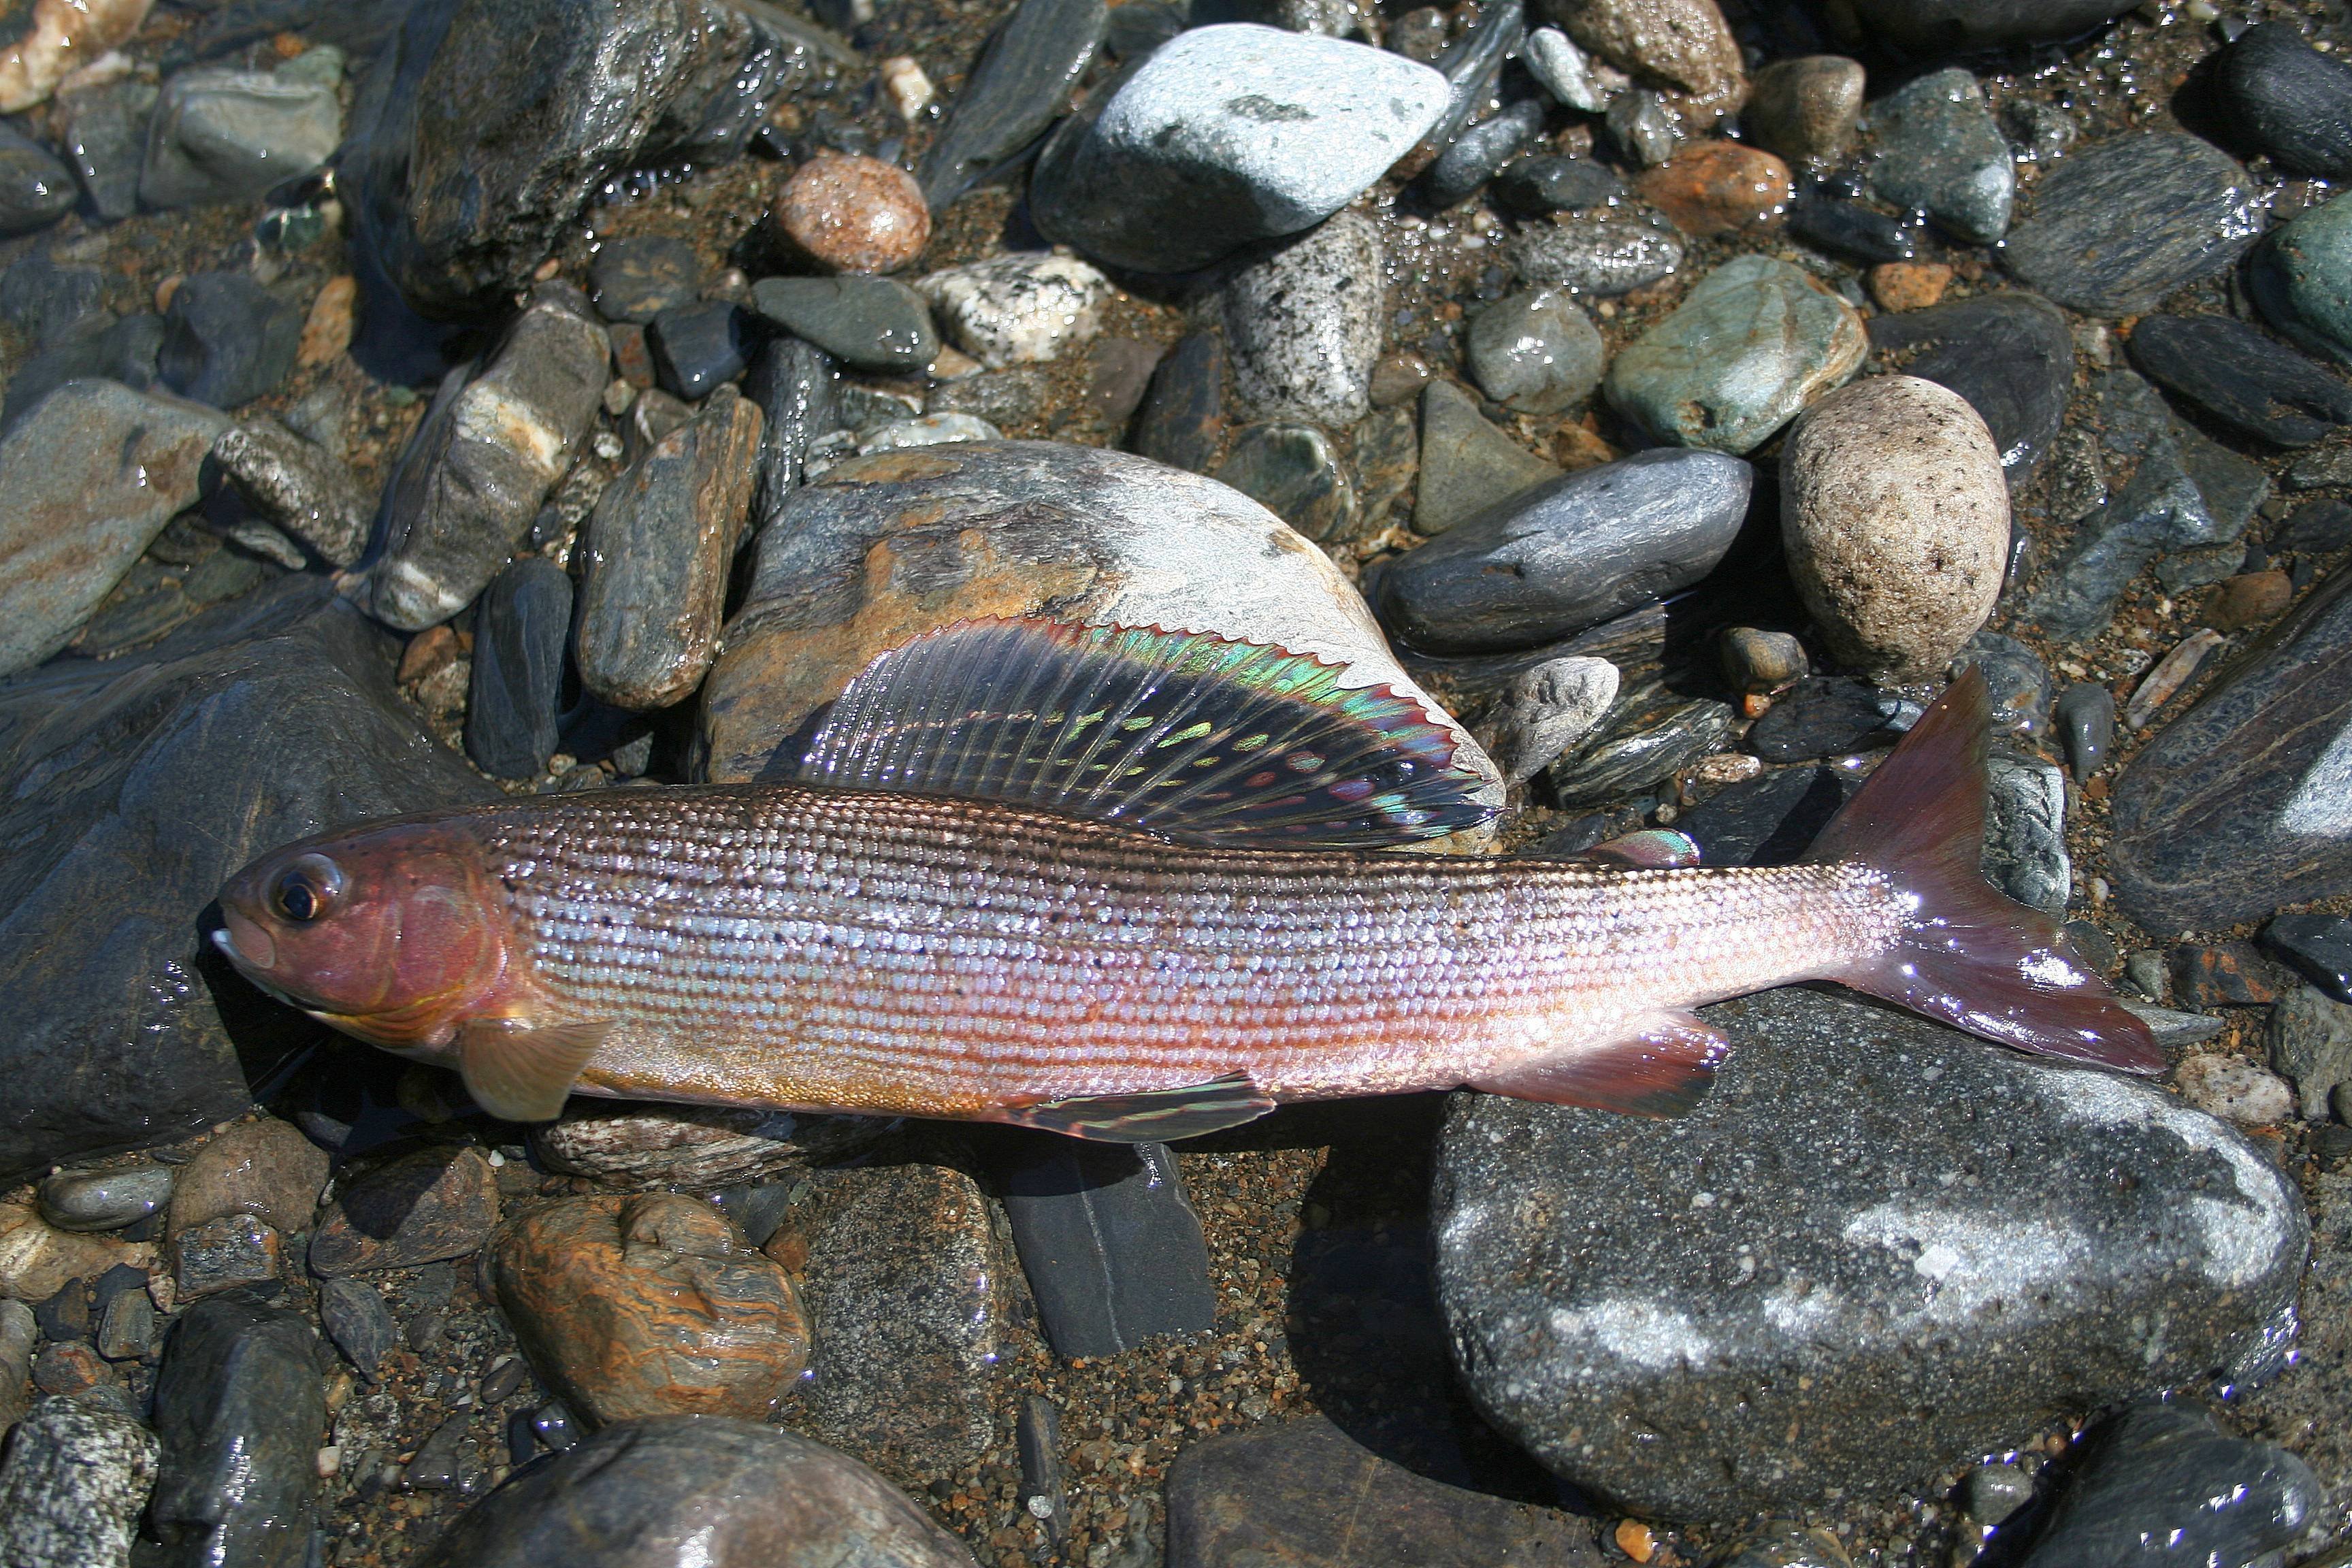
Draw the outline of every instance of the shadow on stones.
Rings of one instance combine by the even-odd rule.
[[[1186,1148],[1328,1148],[1324,1167],[1308,1188],[1291,1259],[1287,1336],[1291,1361],[1316,1406],[1347,1436],[1379,1456],[1433,1480],[1513,1500],[1585,1511],[1570,1489],[1482,1421],[1455,1375],[1432,1275],[1429,1199],[1434,1144],[1447,1098],[1441,1093],[1292,1106],[1234,1133],[1192,1142]]]
[[[222,916],[217,901],[207,905],[195,921],[194,969],[206,988],[242,1073],[257,1103],[266,1100],[281,1089],[311,1054],[335,1036],[327,1026],[269,996],[239,973],[213,943],[208,933],[221,927]]]

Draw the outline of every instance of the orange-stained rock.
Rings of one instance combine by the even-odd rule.
[[[763,1419],[807,1363],[807,1321],[783,1268],[755,1250],[725,1215],[706,1203],[675,1194],[590,1196],[560,1202],[511,1217],[494,1235],[487,1253],[486,1276],[538,1375],[578,1414],[595,1426],[635,1416],[696,1414]]]
[[[930,216],[919,183],[905,170],[874,158],[827,153],[813,158],[792,175],[776,202],[775,217],[784,235],[814,261],[838,272],[887,273],[907,266],[919,255],[930,236]]]
[[[1951,267],[1938,263],[1897,262],[1882,264],[1872,268],[1867,279],[1871,296],[1884,310],[1898,312],[1925,309],[1940,301],[1955,273]]]
[[[1790,174],[1785,162],[1761,150],[1719,140],[1694,146],[1642,176],[1635,186],[1640,196],[1664,213],[1683,233],[1697,237],[1754,231],[1776,224],[1793,194]]]
[[[2287,573],[2273,570],[2234,576],[2223,582],[2209,605],[2203,619],[2217,631],[2234,632],[2268,618],[2285,609],[2293,596],[2292,584]]]
[[[299,343],[296,363],[302,368],[310,368],[335,361],[347,350],[354,331],[355,278],[348,275],[331,279],[322,287],[310,308]]]

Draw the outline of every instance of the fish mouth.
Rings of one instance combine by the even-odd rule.
[[[223,910],[223,927],[210,933],[215,945],[250,977],[257,972],[266,973],[274,967],[278,957],[274,942],[267,931],[257,923],[233,910]]]

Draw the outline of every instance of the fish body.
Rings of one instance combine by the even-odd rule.
[[[352,1034],[403,1054],[457,1067],[493,1110],[551,1114],[563,1090],[703,1102],[1024,1121],[1091,1136],[1181,1135],[1288,1101],[1472,1085],[1545,1100],[1664,1112],[1695,1098],[1726,1045],[1690,1007],[1799,980],[1837,979],[2026,1047],[2145,1069],[2155,1060],[2144,1030],[2069,958],[2047,921],[1994,894],[1974,869],[1983,786],[1952,772],[1982,748],[1981,691],[1972,711],[1936,710],[1832,827],[1813,862],[1773,868],[1633,868],[1605,863],[1188,843],[1119,823],[1003,801],[788,784],[612,790],[397,820],[288,847],[249,868],[224,891],[223,951],[261,984]]]

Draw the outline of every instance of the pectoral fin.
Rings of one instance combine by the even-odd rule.
[[[502,1120],[521,1122],[547,1121],[558,1116],[575,1079],[614,1027],[609,1021],[531,1028],[515,1020],[486,1019],[466,1024],[458,1036],[459,1069],[469,1094],[483,1110]]]
[[[1675,1012],[1651,1016],[1622,1039],[1600,1045],[1580,1045],[1568,1051],[1473,1081],[1471,1087],[1488,1092],[1553,1104],[1580,1106],[1660,1119],[1687,1114],[1712,1086],[1716,1067],[1730,1050],[1729,1040],[1689,1013]]]
[[[1198,1084],[1163,1090],[1075,1098],[1034,1103],[1003,1112],[1001,1121],[1094,1141],[1126,1142],[1157,1142],[1201,1135],[1253,1121],[1275,1109],[1276,1102],[1255,1086],[1246,1075],[1236,1074]]]

